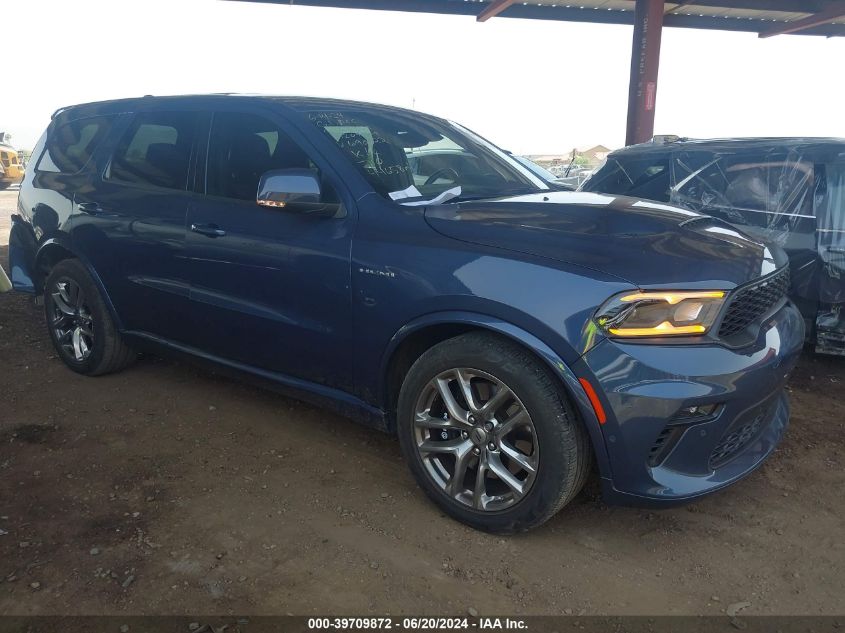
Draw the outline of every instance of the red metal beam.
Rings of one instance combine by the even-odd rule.
[[[845,7],[841,5],[837,6],[831,6],[824,10],[802,19],[787,23],[769,30],[758,33],[758,38],[766,38],[782,34],[796,33],[804,30],[829,23],[839,18],[845,17]]]
[[[626,138],[626,145],[645,142],[653,137],[660,50],[664,11],[664,0],[637,0],[636,4],[629,85],[628,112]]]
[[[516,2],[516,0],[492,0],[488,4],[478,15],[476,19],[479,22],[483,22],[492,17],[494,17],[504,11]]]

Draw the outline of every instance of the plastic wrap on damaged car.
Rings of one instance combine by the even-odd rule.
[[[845,161],[826,164],[826,186],[817,206],[819,215],[817,232],[818,238],[818,251],[823,269],[820,281],[819,295],[820,301],[819,311],[816,322],[817,338],[817,350],[824,352],[845,354]]]
[[[791,296],[805,315],[815,313],[816,349],[821,352],[845,354],[845,143],[836,148],[814,144],[804,147],[791,144],[781,146],[762,140],[757,145],[725,150],[699,149],[680,150],[673,153],[673,184],[668,192],[670,201],[681,206],[719,217],[740,227],[747,233],[783,247],[789,256],[792,278]]]

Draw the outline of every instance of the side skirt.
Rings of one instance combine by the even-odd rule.
[[[244,380],[290,397],[330,410],[339,415],[384,432],[388,431],[386,414],[381,410],[346,392],[319,384],[222,358],[208,353],[196,348],[184,345],[145,332],[135,331],[123,331],[123,335],[129,344],[140,351],[147,351],[178,358],[222,372],[235,379]]]

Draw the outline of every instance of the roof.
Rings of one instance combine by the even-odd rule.
[[[756,150],[760,151],[783,150],[824,150],[845,153],[845,138],[823,137],[739,137],[737,138],[693,139],[681,138],[677,140],[668,142],[650,142],[633,145],[613,151],[611,155],[643,153],[641,154],[668,152],[673,150],[704,151],[722,151],[726,152]]]
[[[675,27],[753,32],[763,37],[784,33],[824,36],[845,36],[845,0],[678,0],[665,2],[664,26]],[[436,13],[477,16],[482,21],[492,16],[632,25],[634,21],[635,0],[345,0],[237,0],[275,4]]]
[[[332,108],[377,110],[412,113],[416,116],[425,116],[432,119],[439,119],[439,117],[415,110],[382,104],[342,99],[288,95],[272,95],[229,93],[212,93],[206,94],[165,95],[160,96],[148,95],[67,105],[56,110],[53,114],[53,119],[60,114],[70,115],[74,119],[74,113],[82,113],[92,111],[112,114],[123,111],[128,111],[148,103],[165,102],[174,102],[183,105],[193,100],[199,101],[237,99],[241,100],[270,101],[280,103],[294,110],[301,111]]]

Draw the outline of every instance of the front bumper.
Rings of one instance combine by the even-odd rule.
[[[755,343],[742,349],[731,349],[717,344],[685,345],[656,345],[603,340],[581,358],[575,372],[594,380],[608,417],[602,428],[610,466],[610,477],[603,477],[604,496],[608,502],[644,505],[681,503],[725,487],[749,474],[763,462],[781,440],[789,420],[789,405],[784,386],[802,348],[805,327],[799,311],[790,302],[765,320]],[[683,419],[682,409],[698,405],[718,405],[711,415],[693,419]]]

